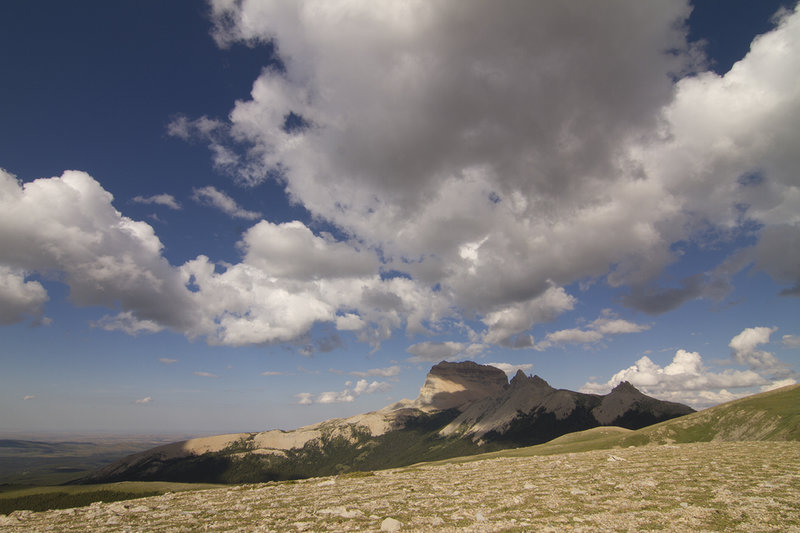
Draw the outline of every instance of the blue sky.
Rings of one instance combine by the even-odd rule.
[[[791,2],[531,3],[488,3],[139,1],[70,3],[32,0],[0,6],[0,282],[0,431],[219,432],[288,428],[371,410],[416,394],[429,367],[441,360],[473,360],[541,376],[557,387],[603,393],[625,378],[649,394],[702,407],[797,380],[800,369],[800,183],[798,153],[800,15]]]

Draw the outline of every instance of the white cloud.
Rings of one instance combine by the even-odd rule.
[[[489,365],[500,369],[506,373],[510,377],[517,373],[517,371],[522,371],[526,373],[533,368],[533,364],[520,364],[500,363],[496,363],[486,363]]]
[[[792,335],[786,334],[788,335],[783,335],[782,340],[783,345],[788,348],[800,348],[800,336],[796,335]]]
[[[261,217],[260,213],[243,209],[228,195],[212,186],[205,186],[205,187],[193,189],[193,194],[192,198],[197,202],[201,204],[213,207],[235,218],[240,218],[248,220],[254,220]]]
[[[533,346],[537,350],[545,350],[554,346],[566,344],[583,344],[587,345],[598,343],[610,335],[624,334],[641,332],[649,329],[650,325],[639,324],[618,318],[611,310],[605,309],[600,316],[588,325],[586,329],[573,328],[548,333],[544,339]]]
[[[442,286],[456,306],[489,319],[487,342],[530,346],[524,307],[551,287],[604,276],[612,286],[631,286],[625,304],[653,313],[663,313],[695,298],[724,299],[733,273],[753,261],[780,282],[795,283],[800,277],[796,252],[777,253],[797,249],[800,192],[791,173],[797,166],[797,130],[791,119],[797,115],[797,14],[786,15],[777,29],[755,40],[749,54],[724,76],[704,72],[672,82],[696,66],[697,54],[687,46],[684,22],[691,9],[687,3],[584,5],[524,3],[500,11],[479,3],[442,2],[435,5],[361,2],[319,4],[313,0],[286,5],[279,2],[233,3],[222,0],[211,3],[218,42],[270,40],[276,44],[287,70],[262,72],[248,100],[237,102],[224,129],[213,125],[212,151],[249,141],[249,150],[226,161],[242,183],[258,183],[280,166],[290,197],[368,245],[379,246],[388,262],[421,283]],[[685,278],[672,288],[654,284],[665,265],[680,259],[670,246],[681,241],[703,241],[710,222],[720,234],[733,234],[745,205],[746,217],[766,225],[750,259]],[[282,127],[289,112],[300,115],[314,126],[300,132]],[[760,179],[731,181],[758,172]],[[235,142],[223,140],[222,130],[229,131]],[[481,32],[462,32],[471,23]]]
[[[575,299],[560,287],[550,287],[540,295],[527,301],[512,304],[504,307],[500,310],[487,313],[482,320],[489,327],[483,338],[484,342],[511,347],[531,347],[534,339],[529,335],[519,335],[531,328],[535,324],[552,320],[562,313],[573,308]]]
[[[378,261],[375,253],[362,251],[346,243],[337,242],[314,235],[310,229],[301,222],[295,221],[276,225],[266,221],[261,221],[245,232],[239,246],[245,251],[244,261],[269,276],[277,278],[304,281],[341,278],[366,277],[374,276],[378,271]]]
[[[396,365],[384,368],[380,368],[370,369],[366,371],[353,371],[349,374],[359,377],[379,376],[382,377],[395,377],[401,373],[401,368]]]
[[[625,304],[652,313],[664,312],[694,298],[724,298],[736,272],[753,263],[795,294],[800,282],[800,188],[796,183],[800,71],[794,67],[800,51],[800,13],[787,14],[776,29],[754,41],[749,54],[722,77],[709,72],[681,78],[695,63],[682,25],[691,10],[687,2],[588,3],[577,9],[568,2],[524,2],[502,9],[482,2],[317,2],[211,2],[218,42],[273,40],[287,69],[262,71],[248,98],[235,103],[228,119],[176,117],[167,127],[171,136],[208,141],[216,167],[236,176],[239,184],[258,184],[278,168],[289,198],[346,237],[340,240],[299,223],[255,223],[241,238],[242,261],[223,266],[202,255],[181,265],[169,265],[151,225],[125,217],[112,206],[112,196],[83,171],[23,184],[0,171],[0,313],[0,323],[41,316],[47,296],[43,285],[30,276],[67,283],[73,303],[115,310],[97,325],[134,333],[168,328],[213,344],[239,345],[296,341],[307,336],[317,322],[329,322],[376,348],[394,333],[443,335],[467,318],[484,324],[457,352],[445,349],[445,357],[476,352],[490,345],[534,347],[530,329],[577,306],[564,286],[597,279],[628,292]],[[739,251],[711,271],[694,274],[667,287],[658,283],[664,266],[680,259],[675,243],[701,243],[710,232],[730,239],[752,221],[760,227],[757,245]],[[597,337],[632,332],[645,326],[608,318],[588,326],[554,333],[540,342],[596,342]],[[246,221],[260,218],[214,187],[195,189],[195,199]],[[312,127],[288,132],[283,126],[289,112],[303,117]],[[420,342],[418,360],[437,357],[432,346]]]
[[[24,401],[28,401],[36,398],[36,395],[25,395],[23,398]]]
[[[132,201],[136,203],[147,204],[155,204],[165,206],[174,210],[180,210],[181,206],[173,196],[169,194],[163,193],[146,197],[140,195],[133,198]]]
[[[335,321],[337,330],[344,331],[357,331],[362,329],[365,325],[364,321],[357,315],[353,313],[346,313],[345,315],[337,316]]]
[[[464,352],[467,347],[464,343],[449,341],[439,342],[427,341],[411,345],[407,348],[407,352],[411,353],[414,357],[407,359],[412,362],[437,362],[452,358]]]
[[[347,389],[340,392],[331,391],[320,393],[315,400],[316,403],[326,404],[333,403],[345,403],[354,402],[356,395],[351,390]]]
[[[7,267],[0,264],[0,325],[17,323],[28,317],[42,318],[43,307],[48,298],[47,294],[43,286],[38,281],[25,281],[26,275],[24,270]]]
[[[284,373],[283,372],[275,371],[265,371],[260,373],[263,376],[277,376],[284,375]]]
[[[135,400],[134,404],[147,404],[152,402],[153,401],[152,397],[149,396],[147,397]]]
[[[772,353],[762,350],[755,349],[760,345],[769,343],[770,335],[778,328],[760,327],[745,328],[743,331],[731,339],[729,346],[732,350],[733,359],[737,364],[748,366],[754,370],[772,372],[772,373],[786,375],[788,371],[787,367],[782,363]]]
[[[298,399],[298,405],[311,405],[313,402],[313,393],[302,392],[304,393],[299,393],[294,396]]]
[[[300,393],[295,395],[300,405],[310,405],[314,403],[326,404],[339,403],[351,403],[358,397],[364,394],[373,394],[379,392],[386,392],[391,389],[391,385],[385,382],[374,381],[370,382],[365,379],[357,380],[355,387],[351,381],[345,382],[345,389],[341,391],[327,391],[315,395],[311,393]]]
[[[67,171],[60,177],[36,180],[23,184],[0,169],[0,279],[13,281],[0,295],[4,299],[12,288],[17,304],[6,309],[32,312],[47,298],[43,287],[35,282],[22,283],[21,272],[37,272],[41,277],[55,279],[69,285],[71,302],[80,306],[102,306],[122,309],[121,321],[127,314],[137,321],[151,321],[161,326],[182,330],[195,320],[189,297],[177,271],[161,255],[162,245],[149,224],[125,217],[112,206],[112,196],[85,172]]]
[[[215,374],[209,372],[201,371],[196,371],[192,373],[192,374],[196,376],[214,378],[218,378],[219,376]]]
[[[363,394],[372,394],[376,392],[385,392],[389,390],[390,386],[388,383],[375,381],[369,382],[365,379],[362,379],[358,381],[353,389],[353,393],[357,396]]]
[[[142,320],[137,318],[132,311],[121,312],[114,316],[105,316],[98,320],[91,322],[92,327],[98,327],[107,331],[121,331],[134,336],[143,333],[157,333],[165,328],[152,320]]]
[[[169,365],[179,362],[178,361],[177,359],[167,358],[160,358],[159,360],[162,364]]]
[[[728,393],[727,389],[769,385],[770,381],[753,370],[737,370],[727,369],[721,372],[712,372],[704,363],[699,353],[678,349],[675,354],[671,363],[663,368],[646,356],[641,357],[635,364],[614,374],[608,382],[604,383],[587,382],[580,390],[584,392],[604,394],[623,381],[627,381],[645,393],[661,399],[682,402],[696,407],[704,407],[741,396],[747,393],[737,394]]]

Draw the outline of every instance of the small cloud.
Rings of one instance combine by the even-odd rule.
[[[202,377],[216,378],[220,377],[217,375],[212,373],[199,371],[197,371],[193,372],[193,376],[194,375]]]
[[[353,371],[349,374],[358,377],[367,377],[371,376],[388,377],[393,377],[399,375],[401,372],[401,368],[396,365],[384,368],[380,368],[370,369],[366,371]]]
[[[783,335],[782,340],[783,345],[788,348],[800,348],[800,336],[796,335],[792,335],[786,334],[788,335]]]
[[[302,392],[304,393],[299,393],[294,396],[298,399],[298,405],[311,405],[313,402],[313,393]]]
[[[135,336],[141,333],[153,334],[162,331],[164,328],[153,320],[139,320],[132,311],[123,311],[114,316],[107,315],[96,321],[90,322],[90,325],[108,331],[122,331],[132,336]]]
[[[193,189],[193,199],[200,204],[216,208],[232,217],[250,220],[254,220],[261,217],[261,213],[245,210],[238,205],[235,200],[222,191],[220,191],[211,185],[205,187]]]
[[[135,400],[134,404],[147,404],[153,402],[152,397],[149,396],[144,398]]]
[[[179,362],[178,361],[177,359],[165,358],[160,358],[159,360],[162,364],[169,365]]]
[[[438,342],[426,341],[409,346],[406,351],[414,356],[407,360],[413,362],[438,362],[443,360],[447,360],[463,352],[467,347],[464,343],[448,341],[444,342]]]
[[[349,313],[344,315],[336,317],[336,329],[342,331],[357,331],[363,329],[365,322],[361,319],[359,315],[353,313]]]
[[[273,371],[266,371],[261,373],[262,376],[277,376],[284,375],[284,373],[283,372]]]
[[[386,392],[391,389],[391,385],[385,382],[373,381],[369,383],[366,379],[362,379],[355,383],[355,387],[351,381],[345,382],[345,389],[341,391],[328,391],[320,393],[316,397],[311,393],[300,393],[295,395],[300,405],[309,405],[315,403],[323,404],[342,403],[349,403],[354,401],[359,396],[365,394],[373,394],[377,392]]]
[[[134,197],[132,201],[136,203],[147,204],[155,204],[164,206],[174,210],[180,210],[181,206],[171,194],[157,194],[149,197],[139,196]]]
[[[36,395],[25,395],[23,398],[24,402],[25,401],[31,400],[36,398]]]

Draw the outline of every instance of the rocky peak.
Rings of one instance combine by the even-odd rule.
[[[443,361],[432,367],[415,403],[420,408],[446,409],[461,407],[470,402],[499,394],[509,384],[506,375],[501,369],[487,365],[480,365],[471,361],[459,362],[451,362]]]
[[[531,376],[526,376],[522,370],[518,370],[514,377],[511,379],[510,383],[513,388],[524,386],[528,388],[541,389],[551,389],[550,385],[543,379],[537,375]]]
[[[621,381],[617,386],[612,389],[611,394],[619,394],[623,393],[632,394],[641,394],[641,392],[628,381]]]

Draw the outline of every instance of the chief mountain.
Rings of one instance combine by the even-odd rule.
[[[538,376],[526,376],[521,370],[509,381],[501,369],[472,362],[442,362],[432,367],[416,400],[403,400],[377,411],[343,419],[335,419],[289,431],[275,430],[256,433],[228,434],[173,443],[132,455],[105,467],[78,482],[95,483],[127,480],[244,483],[329,475],[352,471],[380,469],[501,449],[543,443],[564,434],[600,426],[618,426],[635,429],[694,412],[689,406],[655,399],[641,393],[629,383],[623,382],[606,395],[587,394],[554,388]]]

